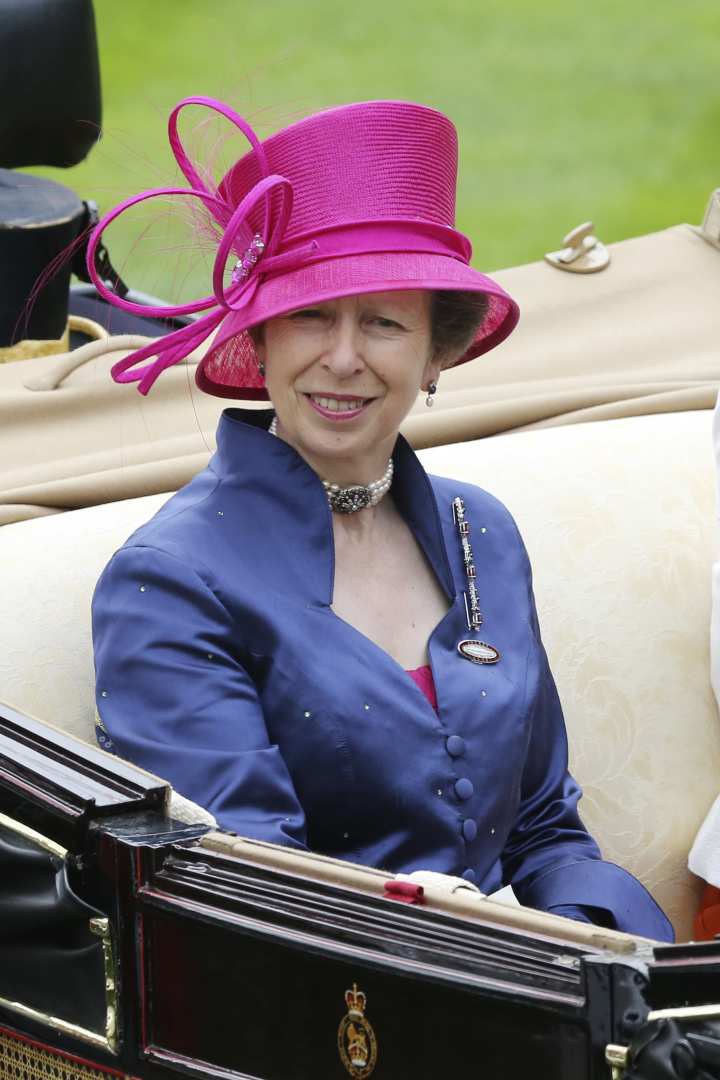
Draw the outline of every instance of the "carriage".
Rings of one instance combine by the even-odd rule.
[[[341,1080],[344,1076],[395,1080],[475,1073],[491,1078],[531,1076],[549,1080],[720,1076],[720,944],[689,942],[700,887],[685,865],[694,834],[717,791],[720,739],[707,662],[714,513],[710,423],[720,372],[716,346],[720,245],[720,193],[715,192],[702,227],[679,226],[605,248],[588,227],[576,230],[545,260],[495,275],[520,302],[525,316],[515,337],[478,367],[448,372],[435,409],[411,414],[405,429],[429,470],[484,485],[510,506],[528,543],[545,637],[565,708],[575,773],[585,788],[584,816],[608,858],[628,868],[648,886],[674,921],[679,944],[669,946],[534,911],[441,879],[401,880],[383,871],[262,843],[221,831],[207,811],[180,798],[167,783],[96,747],[88,598],[112,550],[208,460],[219,403],[193,394],[189,363],[173,371],[147,402],[109,380],[106,370],[134,335],[165,331],[153,318],[119,326],[88,285],[73,287],[70,304],[77,348],[28,360],[10,356],[0,368],[0,593],[0,1079],[7,1080],[198,1077],[225,1080]]]

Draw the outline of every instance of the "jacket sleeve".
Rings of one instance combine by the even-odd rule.
[[[168,780],[177,791],[211,811],[221,826],[245,836],[306,849],[305,818],[278,746],[271,744],[257,691],[237,653],[237,628],[224,605],[202,576],[182,559],[153,547],[124,547],[113,558],[100,579],[93,599],[93,627],[98,715],[118,754]]]
[[[560,701],[540,637],[534,605],[531,594],[531,615],[538,653],[539,673],[533,700],[530,704],[530,732],[521,784],[520,806],[502,856],[504,876],[523,905],[549,911],[572,908],[599,909],[610,916],[597,921],[623,931],[665,941],[673,941],[672,925],[646,889],[634,877],[617,865],[603,861],[598,846],[582,824],[577,807],[582,791],[568,771],[568,753],[566,732]]]

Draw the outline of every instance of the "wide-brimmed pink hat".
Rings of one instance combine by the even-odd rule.
[[[177,104],[169,118],[169,138],[175,157],[191,188],[155,188],[126,200],[100,220],[88,246],[88,269],[99,292],[114,305],[133,313],[163,317],[207,311],[206,315],[134,352],[111,369],[118,382],[137,381],[144,395],[164,369],[183,359],[215,332],[211,346],[198,366],[196,380],[201,389],[222,397],[264,399],[268,398],[248,329],[275,316],[338,297],[367,292],[414,289],[475,291],[488,297],[487,312],[469,349],[456,362],[463,363],[495,347],[513,330],[518,318],[518,306],[496,282],[470,267],[471,242],[454,228],[458,136],[449,118],[430,108],[402,101],[374,101],[341,106],[307,117],[261,142],[248,123],[227,106],[208,97],[190,97]],[[212,295],[184,305],[149,307],[122,299],[108,288],[96,271],[96,253],[103,231],[123,210],[147,199],[170,195],[198,198],[223,231],[213,269]],[[181,109],[188,105],[204,105],[226,117],[244,133],[253,148],[228,171],[216,191],[207,186],[183,149],[176,126]]]

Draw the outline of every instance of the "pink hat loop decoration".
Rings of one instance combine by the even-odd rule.
[[[146,394],[163,370],[178,362],[204,342],[220,323],[228,311],[240,309],[257,287],[256,276],[250,272],[257,263],[261,252],[270,257],[280,244],[292,208],[292,187],[282,176],[265,175],[236,208],[210,191],[184,151],[177,128],[178,115],[185,106],[193,104],[204,105],[231,120],[248,137],[262,170],[267,170],[267,161],[261,144],[249,124],[230,108],[209,98],[193,97],[182,100],[171,112],[168,125],[170,144],[179,167],[193,187],[189,189],[170,187],[152,189],[125,200],[101,219],[91,236],[87,254],[88,270],[100,295],[123,310],[148,316],[163,317],[191,314],[212,308],[208,315],[153,342],[118,362],[111,371],[117,382],[139,381],[139,392]],[[145,201],[165,196],[190,196],[200,200],[224,229],[213,268],[213,295],[179,305],[149,306],[126,300],[109,290],[96,271],[96,252],[105,229],[126,210]],[[251,262],[246,253],[239,260],[248,271],[241,276],[234,273],[232,284],[226,289],[223,281],[228,257],[243,229],[247,229],[247,216],[262,199],[265,203],[266,239],[252,240],[257,255]],[[266,196],[277,188],[283,193],[276,218],[271,217],[271,201]],[[153,356],[157,357],[155,363],[138,368],[138,364]],[[303,253],[298,252],[296,265]]]
[[[458,363],[491,349],[512,331],[518,318],[517,306],[498,284],[469,266],[472,250],[469,240],[454,228],[456,137],[451,121],[434,110],[405,102],[368,102],[331,109],[290,126],[262,143],[250,125],[230,107],[209,97],[195,96],[180,101],[169,115],[168,134],[171,150],[190,187],[158,187],[126,199],[102,218],[89,240],[87,258],[89,273],[101,297],[126,312],[161,318],[206,312],[193,322],[147,344],[113,366],[113,378],[119,382],[138,382],[138,390],[145,395],[162,372],[185,358],[215,333],[215,338],[195,373],[200,388],[223,397],[268,398],[247,329],[277,315],[342,295],[396,289],[469,289],[487,294],[489,311],[469,352]],[[96,270],[96,253],[105,229],[126,210],[145,201],[168,196],[197,198],[223,231],[212,268],[212,294],[184,304],[150,306],[126,300],[109,289]],[[178,115],[188,105],[201,105],[227,118],[247,139],[252,149],[232,167],[215,192],[208,186],[186,153],[178,132]],[[227,282],[228,262],[233,254],[236,260]]]

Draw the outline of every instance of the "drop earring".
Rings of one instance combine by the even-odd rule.
[[[437,382],[429,382],[427,390],[427,395],[425,403],[427,407],[432,407],[434,403],[434,396],[437,391]]]
[[[257,365],[259,374],[263,379],[265,376],[265,366],[262,361],[258,361]]]

